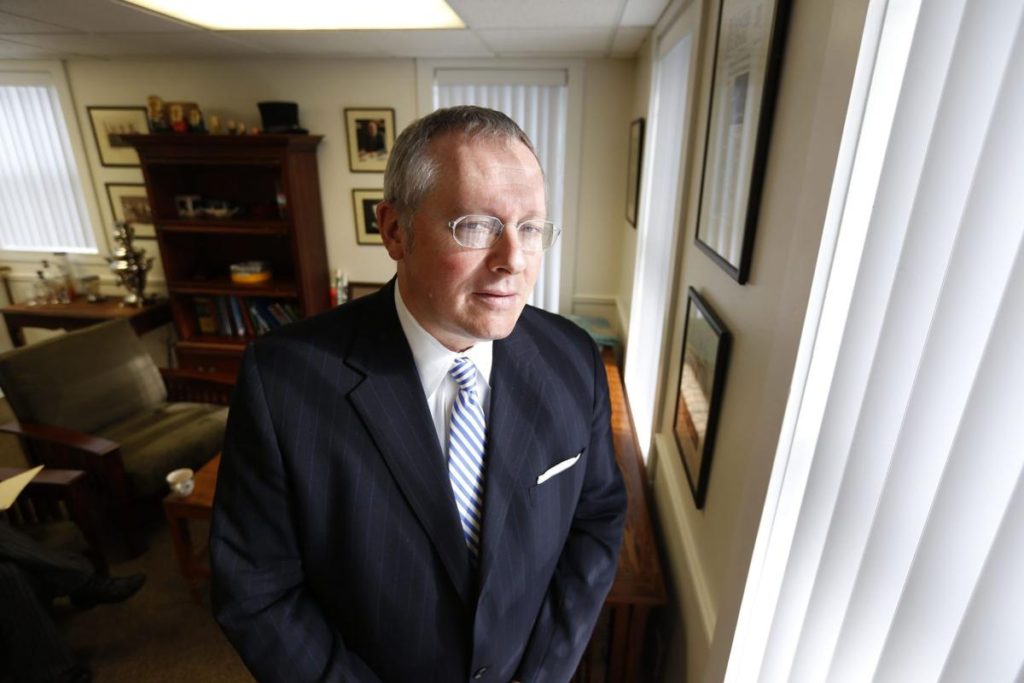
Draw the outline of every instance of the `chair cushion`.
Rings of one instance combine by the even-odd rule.
[[[141,412],[100,431],[97,435],[119,442],[126,475],[136,495],[144,496],[165,491],[167,487],[165,477],[171,470],[187,467],[197,470],[221,450],[228,411],[228,407],[202,403],[175,402],[161,404],[154,408]]]
[[[61,335],[0,355],[0,384],[17,418],[22,421],[53,425],[90,433],[146,409],[152,408],[166,401],[166,388],[156,365],[126,320],[115,320]]]

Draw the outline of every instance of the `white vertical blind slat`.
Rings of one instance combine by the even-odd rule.
[[[0,232],[0,246],[10,250],[50,251],[61,250],[90,251],[95,249],[82,187],[56,90],[49,85],[0,85]]]

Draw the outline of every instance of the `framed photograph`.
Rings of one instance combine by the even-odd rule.
[[[135,230],[136,239],[156,239],[152,216],[145,185],[140,183],[106,183],[106,190],[114,220],[131,223]]]
[[[645,123],[644,118],[639,118],[630,123],[629,146],[629,151],[627,171],[626,219],[635,228],[637,223],[643,147]]]
[[[344,112],[346,124],[350,170],[354,172],[383,172],[390,152],[394,145],[395,133],[394,109],[346,109]]]
[[[352,193],[357,237],[357,243],[363,245],[382,245],[383,242],[378,224],[376,219],[375,210],[376,205],[383,200],[383,189],[353,189]]]
[[[347,285],[347,300],[351,301],[376,292],[384,286],[384,283],[358,282],[349,282]]]
[[[147,109],[143,107],[92,106],[87,108],[101,163],[104,167],[138,167],[140,163],[136,150],[121,137],[126,134],[144,134],[149,132]]]
[[[696,234],[696,245],[742,285],[748,279],[765,162],[788,10],[788,0],[722,0],[720,11]]]
[[[719,412],[731,341],[731,335],[696,290],[689,287],[673,432],[679,448],[696,507],[702,509],[705,500]]]

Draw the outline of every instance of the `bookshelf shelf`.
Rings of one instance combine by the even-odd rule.
[[[229,136],[164,134],[123,136],[138,151],[156,231],[177,335],[175,353],[178,369],[191,373],[229,375],[236,373],[246,344],[260,334],[286,323],[327,309],[329,281],[316,155],[322,136],[300,135]],[[263,259],[269,263],[275,279],[259,286],[234,284],[228,276],[231,263]],[[190,203],[208,209],[212,206],[237,207],[241,214],[228,218],[192,217],[182,207]]]

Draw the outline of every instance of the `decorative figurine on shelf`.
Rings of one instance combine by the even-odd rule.
[[[170,129],[175,133],[185,133],[187,130],[187,124],[184,118],[184,113],[181,105],[175,103],[169,106]]]
[[[209,124],[208,129],[210,134],[217,134],[221,133],[221,129],[219,116],[215,114],[211,114],[209,117]]]
[[[133,244],[134,236],[134,228],[127,222],[117,222],[114,234],[114,239],[120,246],[114,250],[113,255],[107,258],[110,269],[119,279],[119,284],[123,286],[128,290],[128,294],[124,296],[121,306],[129,306],[142,307],[146,299],[144,292],[147,274],[154,262],[155,257],[146,258],[144,249],[136,249]]]
[[[150,133],[165,133],[170,131],[167,119],[167,114],[165,110],[165,103],[159,96],[151,95],[147,98],[147,116]]]
[[[194,134],[207,132],[204,123],[202,113],[198,108],[193,108],[188,111],[187,122],[187,128],[188,132]]]
[[[227,134],[231,135],[235,135],[238,133],[236,121],[232,119],[228,119],[226,126],[226,130]]]

